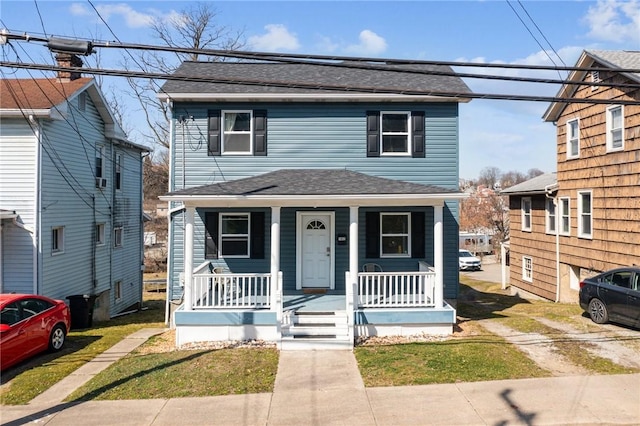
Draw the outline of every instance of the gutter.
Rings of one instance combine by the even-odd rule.
[[[552,195],[554,192],[557,193],[559,187],[557,182],[552,184],[545,186],[544,191],[547,198],[553,200],[555,213],[554,217],[555,223],[555,234],[556,256],[556,291],[555,302],[558,303],[560,299],[560,257],[559,234],[559,215],[557,197]]]

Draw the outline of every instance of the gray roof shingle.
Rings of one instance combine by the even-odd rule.
[[[640,51],[624,51],[586,50],[585,52],[594,59],[615,70],[616,68],[621,69],[640,69]],[[640,73],[622,73],[629,78],[640,82]]]
[[[520,194],[541,194],[545,192],[545,188],[549,187],[550,185],[557,184],[557,177],[555,172],[551,173],[546,173],[538,176],[505,189],[501,191],[501,194],[511,195]]]
[[[471,92],[467,85],[458,76],[420,74],[407,72],[398,72],[397,70],[413,70],[447,72],[454,72],[449,66],[431,65],[385,65],[389,70],[362,69],[304,64],[250,62],[196,62],[186,61],[175,71],[174,76],[194,76],[198,78],[248,80],[257,84],[234,84],[226,82],[183,81],[169,80],[163,85],[161,92],[170,94],[175,93],[189,94],[193,93],[264,94],[290,94],[358,92],[357,87],[364,87],[374,89],[392,89],[400,93],[407,91],[425,91],[454,92],[462,96]],[[293,87],[296,83],[314,86],[344,86],[346,90],[329,90],[325,89]],[[279,82],[282,87],[264,85],[260,82]]]
[[[426,185],[371,176],[366,174],[342,169],[283,169],[252,177],[225,182],[189,188],[166,194],[170,196],[249,196],[253,195],[266,196],[292,196],[301,195],[324,196],[340,195],[423,194],[457,194],[459,191],[433,185]]]

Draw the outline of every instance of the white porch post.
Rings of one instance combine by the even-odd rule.
[[[186,206],[185,217],[184,255],[183,257],[184,261],[184,307],[185,311],[191,311],[192,309],[193,268],[193,250],[194,232],[193,228],[194,224],[194,220],[195,208],[191,206]]]
[[[356,206],[350,206],[350,215],[349,238],[349,264],[350,278],[352,282],[357,279],[358,269],[358,207]],[[346,283],[348,292],[350,283]]]
[[[444,261],[444,252],[443,219],[443,206],[434,206],[434,268],[436,273],[436,277],[434,301],[437,308],[441,308],[443,305],[443,293],[444,282],[443,277],[444,269],[443,265]]]
[[[270,265],[271,283],[271,309],[277,309],[279,287],[280,283],[278,281],[280,266],[280,220],[281,207],[275,206],[271,208],[271,253],[270,257],[271,261]]]

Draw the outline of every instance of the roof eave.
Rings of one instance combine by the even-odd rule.
[[[190,101],[212,101],[217,102],[236,101],[243,101],[250,102],[257,101],[280,102],[328,102],[326,101],[375,102],[453,102],[468,103],[472,99],[463,95],[462,93],[460,97],[450,96],[452,97],[421,95],[386,94],[376,93],[259,93],[158,93],[157,96],[160,100],[164,101],[168,100],[185,102]]]

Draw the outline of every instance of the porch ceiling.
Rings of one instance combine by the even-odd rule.
[[[426,185],[372,176],[366,174],[343,169],[284,169],[252,177],[225,182],[189,188],[173,192],[161,197],[160,200],[182,202],[190,205],[207,206],[307,206],[316,207],[339,206],[372,206],[389,205],[398,206],[421,205],[442,205],[445,200],[455,200],[465,198],[466,194],[450,189],[433,185]]]

